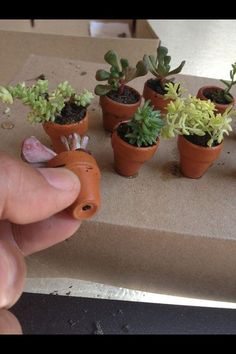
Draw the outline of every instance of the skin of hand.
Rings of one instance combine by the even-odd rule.
[[[80,183],[78,177],[70,171],[64,168],[34,168],[26,163],[12,157],[3,152],[0,152],[0,334],[18,334],[22,333],[22,329],[17,319],[8,309],[15,304],[21,295],[24,288],[26,273],[26,269],[24,257],[33,253],[40,251],[64,240],[73,235],[79,227],[81,222],[72,218],[65,209],[73,203],[77,197],[80,191]]]

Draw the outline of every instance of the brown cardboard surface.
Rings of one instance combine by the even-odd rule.
[[[178,171],[178,155],[175,139],[161,142],[159,149],[153,159],[144,165],[137,179],[127,179],[116,174],[113,169],[113,156],[109,134],[102,129],[101,110],[96,96],[90,109],[90,148],[101,169],[102,175],[102,209],[96,217],[84,223],[73,238],[47,250],[28,257],[29,277],[66,277],[83,279],[136,289],[179,295],[231,301],[235,300],[236,247],[235,238],[236,220],[234,216],[236,204],[235,192],[236,182],[236,136],[235,131],[225,141],[224,150],[220,158],[200,180],[193,180],[182,177]],[[67,80],[79,91],[85,88],[92,90],[96,84],[95,71],[107,65],[101,64],[32,55],[12,82],[25,81],[44,73],[54,87],[61,80]],[[0,130],[0,148],[18,157],[21,142],[26,136],[34,135],[49,146],[49,140],[40,125],[31,126],[25,119],[27,108],[18,103],[13,106],[10,119],[16,126],[10,130]],[[190,76],[178,75],[178,78],[192,94],[196,94],[198,88],[204,84],[220,83],[216,80]],[[135,79],[131,84],[141,92],[147,77]],[[1,113],[0,123],[8,119]],[[87,71],[87,75],[79,75],[83,71]]]
[[[137,20],[136,23],[135,37],[138,38],[158,38],[157,32],[153,29],[150,25],[148,20]]]
[[[17,19],[1,20],[0,18],[0,30],[13,31],[18,31],[36,33],[57,34],[61,35],[82,36],[90,36],[89,26],[91,20],[81,19],[38,19],[34,19],[33,26],[31,24],[31,20],[29,19],[22,20]],[[116,22],[127,23],[129,26],[132,33],[134,19],[130,19],[124,20],[125,19],[119,20],[107,20],[95,20],[101,22]]]
[[[160,40],[158,39],[124,38],[93,38],[86,36],[74,36],[49,34],[29,33],[6,31],[1,30],[0,33],[0,51],[5,54],[0,56],[0,84],[8,83],[19,71],[26,60],[31,53],[39,55],[54,56],[64,58],[76,59],[104,63],[104,55],[108,50],[113,49],[122,57],[129,57],[130,61],[135,63],[142,58],[145,52],[150,53],[155,52]]]

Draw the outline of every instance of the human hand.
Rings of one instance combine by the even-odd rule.
[[[21,327],[17,319],[7,309],[14,305],[19,298],[23,290],[26,274],[26,267],[23,257],[42,250],[62,241],[73,235],[80,225],[80,221],[73,219],[64,209],[71,205],[78,196],[80,189],[80,183],[78,178],[70,171],[64,168],[33,168],[28,164],[13,158],[0,151],[0,334],[22,333]]]

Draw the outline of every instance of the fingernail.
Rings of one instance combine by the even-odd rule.
[[[0,243],[0,303],[0,308],[7,308],[11,306],[19,297],[23,289],[26,269],[24,264],[23,257],[14,245],[8,243],[2,240]]]
[[[49,184],[55,188],[60,189],[58,190],[70,191],[74,189],[79,188],[79,179],[74,173],[69,170],[65,168],[38,168],[37,170],[42,174]]]

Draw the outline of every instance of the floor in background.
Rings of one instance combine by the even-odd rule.
[[[97,299],[80,298],[63,296],[32,294],[25,293],[11,310],[16,316],[21,324],[24,334],[93,334],[97,335],[116,334],[126,335],[140,334],[236,334],[236,310],[222,309],[199,308],[180,306],[143,303]]]
[[[162,44],[169,49],[169,53],[172,58],[172,67],[177,66],[183,60],[187,60],[182,72],[184,74],[208,77],[219,79],[229,79],[229,72],[231,68],[231,64],[236,61],[236,20],[148,20],[149,24],[161,40]]]

